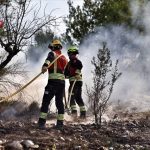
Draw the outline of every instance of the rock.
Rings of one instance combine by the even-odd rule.
[[[107,150],[109,149],[103,146],[101,146],[99,150]]]
[[[137,150],[132,147],[130,147],[130,150]]]
[[[81,146],[76,146],[75,145],[74,150],[81,150]]]
[[[68,138],[67,141],[71,142],[73,140],[70,138]]]
[[[25,140],[21,142],[22,145],[27,148],[38,148],[39,146],[34,144],[33,141],[29,140]]]
[[[5,139],[0,140],[0,146],[3,145],[6,143],[6,140]],[[0,147],[0,150],[1,150],[1,147]],[[4,147],[2,146],[2,147]],[[3,149],[3,148],[2,149]]]
[[[23,150],[23,146],[21,145],[20,141],[14,141],[12,142],[7,144],[5,147],[7,150]]]
[[[5,150],[5,147],[0,145],[0,150]]]
[[[144,150],[145,149],[144,146],[141,145],[140,144],[139,149]]]
[[[4,143],[2,142],[4,141],[0,140],[0,145]]]
[[[130,145],[129,144],[125,144],[125,148],[130,148]]]
[[[57,142],[59,141],[55,138],[53,138],[53,142]]]
[[[64,141],[66,140],[62,137],[59,138],[63,141]]]

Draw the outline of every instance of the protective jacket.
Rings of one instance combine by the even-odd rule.
[[[55,96],[55,103],[58,111],[57,120],[57,125],[63,125],[64,115],[64,109],[63,98],[65,87],[65,78],[64,71],[65,67],[67,64],[67,59],[62,55],[55,61],[53,65],[48,68],[48,70],[49,76],[47,85],[46,85],[42,103],[40,115],[38,123],[40,124],[38,125],[44,125],[46,122],[47,114],[49,106],[53,97]],[[42,65],[48,67],[51,62],[60,55],[61,55],[61,51],[60,50],[57,50],[49,52],[48,56],[46,59],[44,64]]]
[[[64,83],[65,81],[64,69],[65,69],[67,62],[67,58],[66,60],[65,56],[62,55],[62,56],[59,57],[61,58],[58,58],[58,60],[54,62],[54,64],[49,67],[48,70],[49,76],[49,80],[53,80],[53,82],[59,82]],[[57,51],[53,51],[49,52],[48,57],[46,59],[44,64],[42,65],[47,67],[56,57],[57,57],[62,54],[61,53],[61,51],[59,50],[55,50]]]
[[[75,59],[69,61],[65,69],[65,75],[67,79],[68,77],[70,82],[75,80],[80,81],[82,81],[82,77],[81,70],[83,66],[81,61],[79,59],[75,58]],[[75,77],[78,75],[78,78]]]
[[[81,118],[83,115],[85,118],[86,112],[85,105],[82,98],[82,77],[81,70],[83,66],[81,61],[79,59],[75,58],[73,59],[71,59],[68,63],[65,69],[65,77],[68,78],[69,78],[70,85],[69,88],[69,95],[71,94],[70,104],[71,109],[71,113],[77,115],[77,111],[76,104],[77,103],[80,108],[80,114]],[[76,80],[72,93],[71,93],[70,92],[72,88],[73,82]]]

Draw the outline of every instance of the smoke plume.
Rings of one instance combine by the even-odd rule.
[[[150,67],[149,69],[150,57],[149,59],[150,53],[149,49],[150,45],[150,30],[149,26],[150,22],[149,16],[150,12],[150,2],[144,7],[139,7],[135,2],[131,4],[133,15],[133,22],[138,24],[144,26],[146,32],[142,35],[137,29],[130,29],[125,26],[115,26],[111,25],[108,27],[97,27],[96,33],[88,36],[80,48],[80,57],[84,64],[84,81],[88,86],[92,86],[92,76],[91,72],[92,68],[91,61],[93,56],[96,56],[98,49],[103,47],[101,43],[106,42],[107,46],[111,53],[111,58],[115,63],[115,60],[119,59],[119,71],[122,72],[122,75],[115,84],[113,93],[111,99],[114,102],[120,101],[124,103],[128,104],[129,108],[136,107],[141,111],[148,110],[150,104],[148,100],[150,99],[150,93],[149,95],[150,85],[149,83],[150,79],[149,77],[150,73]],[[140,18],[137,22],[137,18],[139,18],[139,14],[141,14]]]

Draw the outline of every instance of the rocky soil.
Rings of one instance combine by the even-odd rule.
[[[25,149],[56,150],[150,150],[150,123],[149,116],[142,115],[138,113],[127,116],[126,114],[126,119],[118,119],[118,116],[108,122],[103,122],[102,127],[97,126],[93,123],[89,123],[87,117],[87,120],[75,122],[71,121],[65,121],[65,125],[63,130],[57,130],[53,128],[54,123],[47,123],[47,127],[46,130],[41,130],[37,128],[36,121],[35,122],[31,115],[27,117],[23,116],[16,119],[10,120],[0,120],[0,150],[4,149],[8,150],[11,149],[17,150],[17,149],[21,150]]]

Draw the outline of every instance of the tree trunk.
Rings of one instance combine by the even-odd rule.
[[[7,57],[0,65],[0,70],[6,67],[6,66],[11,60],[19,51],[17,52],[16,50],[15,53],[9,53]]]

